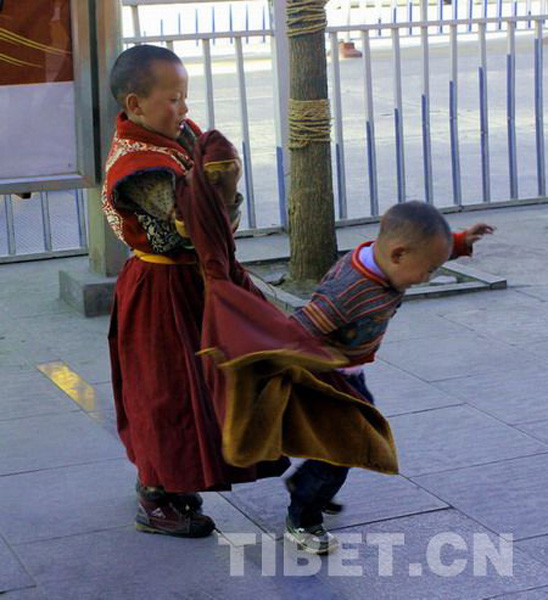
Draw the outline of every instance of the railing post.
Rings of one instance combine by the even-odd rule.
[[[434,204],[432,165],[431,142],[430,107],[430,83],[429,60],[429,49],[428,26],[422,24],[421,29],[422,75],[421,114],[422,118],[423,156],[423,163],[425,194],[425,201],[430,204]],[[428,0],[421,0],[420,9],[420,19],[422,23],[428,22]]]
[[[91,10],[96,23],[97,49],[97,67],[98,107],[100,115],[100,144],[101,150],[100,165],[103,165],[111,142],[113,128],[117,111],[117,106],[108,89],[108,73],[114,61],[121,50],[121,12],[119,3],[108,0],[93,0],[91,4]],[[108,277],[116,275],[128,256],[127,248],[116,239],[101,211],[101,196],[99,188],[94,188],[88,191],[89,239],[89,252],[90,268],[92,272]]]
[[[271,12],[270,21],[272,25],[273,33],[272,42],[275,118],[277,174],[280,220],[282,227],[287,227],[287,193],[289,189],[290,167],[290,155],[288,149],[288,119],[289,89],[289,45],[287,35],[286,10],[287,0],[276,0],[269,3]]]

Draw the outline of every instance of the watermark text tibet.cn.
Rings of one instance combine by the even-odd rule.
[[[389,577],[403,574],[412,577],[420,577],[430,573],[443,577],[457,577],[468,569],[474,576],[482,577],[492,573],[505,577],[513,577],[513,534],[503,534],[497,537],[484,533],[474,533],[466,538],[455,532],[442,532],[431,537],[424,545],[422,555],[414,547],[412,562],[405,551],[407,545],[405,533],[336,533],[340,544],[336,551],[324,557],[317,556],[298,549],[293,543],[287,540],[277,544],[274,534],[226,533],[219,537],[219,544],[230,548],[230,576],[246,576],[246,552],[253,546],[257,546],[253,561],[254,565],[260,564],[262,576],[310,576],[319,573],[323,567],[329,576],[359,577],[370,576]],[[282,553],[282,561],[277,560]],[[260,559],[256,559],[258,551]]]

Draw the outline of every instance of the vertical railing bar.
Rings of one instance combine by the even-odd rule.
[[[511,199],[518,199],[518,187],[516,145],[515,108],[515,22],[508,22],[508,31],[507,78],[507,112],[508,134],[508,155],[509,163],[510,195]]]
[[[499,20],[498,25],[498,29],[501,30],[502,28],[502,24],[503,4],[503,0],[497,0],[497,17]]]
[[[530,17],[532,13],[531,0],[527,0],[526,3],[526,14]],[[527,26],[528,30],[532,28],[532,22],[533,21],[529,20]]]
[[[371,216],[375,216],[379,215],[378,189],[377,172],[376,151],[374,117],[374,102],[372,80],[373,80],[369,31],[362,31],[362,43],[364,67],[365,96],[366,112],[366,133],[367,155],[370,196],[370,204]]]
[[[481,23],[478,30],[480,50],[480,65],[478,69],[479,79],[479,91],[481,142],[482,181],[483,201],[487,203],[491,201],[490,182],[490,164],[489,141],[488,104],[487,54],[486,35],[486,23]]]
[[[13,207],[11,195],[7,194],[9,195],[4,195],[4,203],[6,219],[7,239],[8,255],[16,255],[16,246],[15,227],[14,220]]]
[[[247,34],[249,31],[249,4],[250,3],[246,2],[245,7],[245,28]],[[249,35],[246,35],[246,43],[249,44]]]
[[[422,128],[423,150],[423,165],[425,192],[425,199],[427,203],[434,204],[432,165],[431,142],[430,111],[430,84],[429,59],[428,26],[424,24],[421,28],[422,73],[422,89],[421,106]],[[421,22],[426,23],[428,19],[427,14],[428,8],[428,4],[427,0],[421,0]]]
[[[449,93],[450,111],[450,127],[451,149],[452,171],[453,196],[454,204],[458,206],[462,205],[461,169],[460,164],[459,138],[458,127],[458,50],[457,29],[457,25],[450,25],[451,76]]]
[[[545,157],[544,138],[543,103],[543,42],[542,21],[535,21],[535,38],[534,42],[535,48],[535,123],[537,154],[537,169],[538,195],[542,197],[546,195]]]
[[[231,2],[229,5],[229,31],[232,33],[234,29],[233,22],[233,6]],[[234,43],[234,39],[232,36],[230,39],[230,43],[232,44]]]
[[[444,0],[438,0],[438,21],[443,21],[444,4]],[[439,24],[439,33],[442,34],[444,29],[443,24]]]
[[[42,228],[44,243],[44,247],[47,252],[52,251],[52,240],[51,223],[49,205],[49,195],[47,191],[43,192],[40,192],[39,196],[40,198],[42,221]]]
[[[280,223],[285,230],[288,225],[287,190],[289,189],[290,169],[289,136],[288,112],[290,75],[289,70],[289,43],[287,35],[286,6],[285,1],[277,4],[271,3],[269,14],[269,25],[272,29],[273,33],[270,39],[272,62],[274,102],[274,116],[276,147],[276,161],[278,204]]]
[[[518,16],[518,7],[517,0],[514,0],[513,5],[513,16],[516,17]],[[520,28],[519,27],[519,22],[516,22],[516,29]]]
[[[195,8],[195,24],[196,42],[196,46],[199,46],[199,37],[198,39],[199,31],[199,17],[198,8]]]
[[[469,0],[468,5],[468,18],[471,22],[473,18],[474,6],[474,0]],[[468,28],[468,32],[472,32],[472,24],[470,21]]]
[[[140,22],[139,7],[140,6],[136,5],[131,7],[131,10],[133,26],[134,36],[137,37],[141,37],[142,34]]]
[[[338,39],[336,31],[329,34],[330,39],[331,59],[332,91],[334,117],[335,151],[337,180],[339,216],[340,219],[347,219],[347,214],[346,180],[345,173],[344,138],[343,130],[342,109],[341,90],[340,67],[338,48]]]
[[[394,86],[394,114],[396,153],[397,180],[398,190],[398,202],[405,202],[406,195],[405,166],[403,126],[402,80],[400,38],[398,29],[394,28],[391,32],[393,52]]]
[[[78,224],[79,239],[80,247],[84,249],[88,247],[87,231],[86,220],[86,204],[84,194],[86,193],[81,189],[76,190],[76,204]]]
[[[413,18],[413,0],[408,0],[408,22],[412,24]],[[410,25],[409,30],[409,35],[412,36],[413,34],[413,29],[412,25]]]
[[[211,49],[210,40],[205,37],[202,41],[202,46],[204,61],[204,68],[206,103],[206,120],[208,129],[213,129],[215,125],[214,99],[212,66]]]
[[[248,222],[251,229],[256,228],[256,212],[252,171],[248,113],[243,52],[242,39],[238,35],[235,39],[235,44],[239,92],[240,106],[242,126],[242,147],[246,193],[246,198],[248,214]]]

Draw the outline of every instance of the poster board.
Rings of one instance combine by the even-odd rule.
[[[95,181],[95,149],[97,141],[94,136],[92,73],[90,55],[89,0],[0,0],[0,193],[21,192],[91,186]]]

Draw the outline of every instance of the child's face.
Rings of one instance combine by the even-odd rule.
[[[426,283],[434,272],[442,266],[449,258],[451,251],[451,243],[443,235],[438,235],[416,247],[407,247],[401,244],[393,247],[390,256],[390,273],[387,274],[392,285],[400,291],[404,291],[411,286],[422,283]]]
[[[126,100],[126,107],[129,118],[147,129],[173,139],[177,139],[180,135],[181,127],[188,110],[186,102],[188,89],[188,74],[183,65],[169,61],[156,61],[151,67],[155,81],[155,83],[147,97],[143,98],[131,93]]]

